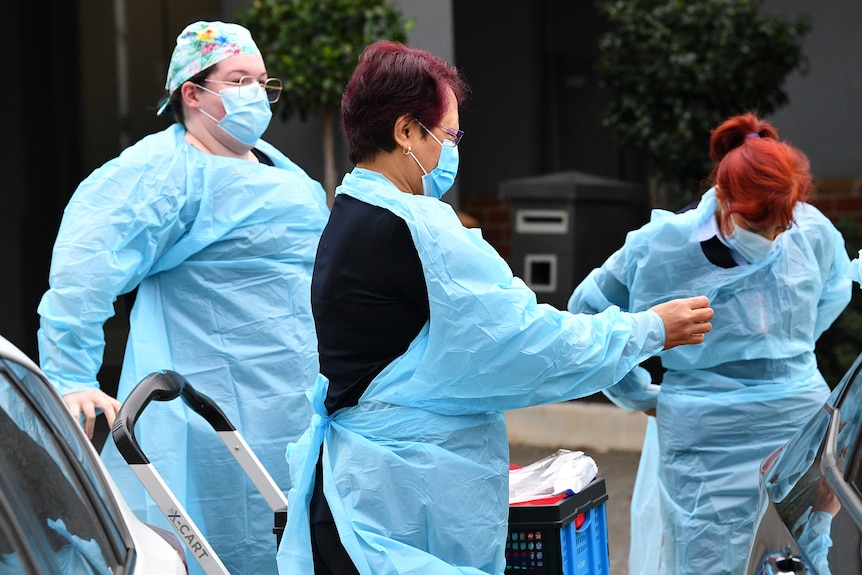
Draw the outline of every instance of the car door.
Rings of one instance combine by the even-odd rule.
[[[761,539],[770,541],[770,554],[761,564],[760,573],[813,573],[819,575],[857,575],[862,573],[862,472],[862,450],[859,439],[862,416],[862,360],[861,355],[821,410],[784,448],[764,477],[764,486],[769,498],[768,506],[755,534],[755,544]],[[781,527],[768,526],[777,517]]]
[[[75,424],[59,399],[39,376],[25,366],[9,359],[0,359],[0,575],[8,573],[104,574],[132,572],[135,556],[126,530],[116,519],[119,512],[93,459],[93,452],[81,443],[81,435],[70,428]]]

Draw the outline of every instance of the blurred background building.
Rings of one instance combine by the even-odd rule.
[[[456,187],[445,199],[477,221],[484,235],[519,274],[533,274],[535,286],[554,280],[553,290],[538,291],[541,299],[558,304],[587,271],[621,245],[625,232],[646,220],[648,207],[644,163],[637,153],[621,149],[613,131],[601,125],[604,99],[593,68],[603,25],[592,1],[550,0],[505,0],[492,3],[462,0],[396,0],[405,16],[415,21],[408,43],[430,50],[461,68],[474,92],[462,111],[461,167]],[[175,37],[187,23],[202,19],[233,21],[244,0],[66,0],[48,3],[14,1],[7,4],[7,48],[12,54],[7,86],[9,134],[22,136],[6,144],[4,200],[0,215],[0,251],[6,279],[0,283],[0,332],[36,359],[37,303],[46,288],[51,249],[64,206],[80,180],[142,136],[167,127],[167,121],[155,115]],[[789,103],[771,118],[783,136],[809,155],[819,186],[817,204],[833,217],[862,218],[862,165],[858,140],[862,127],[862,2],[849,0],[815,3],[802,0],[767,0],[764,10],[791,17],[807,13],[813,26],[804,43],[808,72],[788,78]],[[275,120],[265,136],[317,179],[323,179],[322,140],[319,119]],[[120,300],[116,317],[108,323],[108,348],[102,381],[108,385],[116,376],[125,339],[125,311]],[[583,228],[614,217],[591,203],[589,217],[578,216],[579,203],[617,197],[619,218],[601,234]],[[528,259],[536,231],[555,237],[559,268],[550,269],[547,258]],[[563,187],[542,197],[547,175],[562,173]],[[611,196],[604,196],[584,183],[584,178],[610,182]],[[340,174],[352,169],[339,138],[337,167]],[[531,178],[538,183],[539,206],[528,203],[537,195],[523,187]],[[514,230],[521,220],[536,226]]]

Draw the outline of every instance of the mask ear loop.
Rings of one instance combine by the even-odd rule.
[[[403,150],[403,154],[412,156],[417,165],[419,166],[423,173],[423,175],[428,175],[429,172],[426,171],[424,167],[418,159],[412,152],[412,147],[408,146],[407,150]]]

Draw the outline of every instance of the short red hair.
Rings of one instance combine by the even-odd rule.
[[[378,41],[366,47],[343,93],[341,102],[342,130],[348,143],[350,160],[355,164],[369,160],[384,152],[390,152],[396,148],[393,132],[396,120],[403,115],[410,115],[428,127],[437,125],[445,113],[451,89],[458,104],[463,102],[469,89],[458,70],[439,57],[427,51],[390,41]]]
[[[793,210],[797,202],[809,199],[813,190],[813,181],[808,158],[801,151],[778,139],[778,132],[771,124],[751,113],[746,113],[728,119],[712,131],[710,142],[710,156],[716,164],[711,177],[716,187],[716,197],[724,208],[722,216],[724,225],[732,212],[737,212],[750,223],[789,226],[793,219]]]

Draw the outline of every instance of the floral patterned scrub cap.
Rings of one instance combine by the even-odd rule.
[[[178,37],[170,62],[165,88],[171,94],[187,80],[201,71],[229,57],[242,54],[260,55],[260,51],[254,42],[249,31],[240,25],[215,21],[211,22],[199,21],[187,26]],[[167,101],[160,107],[158,114],[163,113],[167,107]]]

